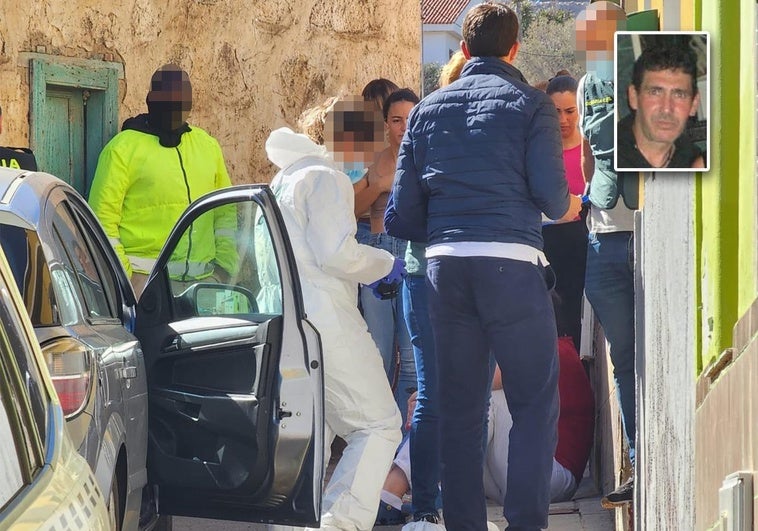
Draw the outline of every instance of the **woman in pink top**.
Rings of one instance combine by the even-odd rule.
[[[562,317],[578,350],[581,331],[581,304],[584,287],[587,241],[587,229],[584,218],[587,213],[584,209],[582,215],[574,221],[543,226],[544,251],[556,275],[556,292],[561,299]],[[581,169],[581,134],[578,128],[578,120],[579,116],[576,102],[577,80],[568,75],[560,75],[550,79],[545,91],[552,99],[556,107],[560,123],[565,170],[570,194],[584,194],[585,182]]]

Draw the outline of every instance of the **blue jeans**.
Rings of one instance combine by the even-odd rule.
[[[611,233],[590,233],[589,238],[585,284],[585,293],[603,329],[610,346],[610,354],[625,436],[628,444],[630,461],[634,466],[635,460],[636,408],[635,387],[635,334],[634,311],[634,275],[633,260],[634,244],[633,233],[627,231]]]
[[[403,296],[402,291],[396,298],[389,300],[378,300],[369,289],[362,286],[360,290],[360,302],[363,315],[369,330],[381,354],[388,379],[392,387],[397,404],[402,416],[404,427],[407,419],[408,399],[417,387],[414,355],[409,334],[405,322],[403,308]],[[361,243],[387,250],[396,257],[404,258],[407,241],[394,238],[384,233],[372,233],[366,223],[358,223],[357,240]]]
[[[410,275],[405,278],[403,293],[404,313],[415,357],[418,389],[417,401],[410,430],[410,446],[411,472],[413,493],[412,502],[413,514],[418,515],[436,512],[436,500],[439,493],[439,464],[440,466],[437,366],[434,348],[434,341],[428,309],[426,280],[424,276]]]
[[[553,457],[557,443],[558,381],[557,337],[553,306],[547,288],[544,269],[528,262],[486,257],[439,257],[429,259],[427,272],[429,308],[438,366],[441,469],[446,528],[458,531],[480,531],[486,528],[486,506],[483,483],[483,430],[490,385],[490,353],[494,356],[502,371],[504,390],[513,420],[510,436],[507,489],[504,501],[504,514],[513,529],[537,530],[547,527]]]

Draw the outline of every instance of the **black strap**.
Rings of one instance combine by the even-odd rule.
[[[38,169],[35,157],[31,149],[27,148],[13,147],[0,147],[0,166],[18,169],[23,169],[35,171]]]

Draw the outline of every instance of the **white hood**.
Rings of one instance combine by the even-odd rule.
[[[296,133],[287,127],[283,127],[272,131],[266,142],[265,147],[269,160],[274,164],[281,169],[289,166],[300,159],[309,156],[317,156],[323,158],[330,159],[328,152],[326,148],[315,143],[307,135]]]

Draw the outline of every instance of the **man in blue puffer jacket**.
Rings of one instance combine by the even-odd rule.
[[[427,243],[427,279],[430,315],[438,359],[443,500],[445,527],[459,531],[481,531],[487,528],[482,473],[483,451],[481,442],[488,395],[490,352],[502,369],[505,395],[513,418],[504,513],[512,529],[534,530],[547,527],[552,461],[557,440],[558,394],[558,366],[556,327],[545,274],[547,262],[542,252],[541,211],[552,219],[574,219],[579,212],[582,200],[569,195],[564,171],[559,123],[551,98],[529,85],[512,63],[518,50],[518,18],[511,8],[498,2],[477,5],[464,17],[462,51],[469,60],[459,80],[428,96],[411,113],[399,155],[397,172],[385,218],[388,235]]]

